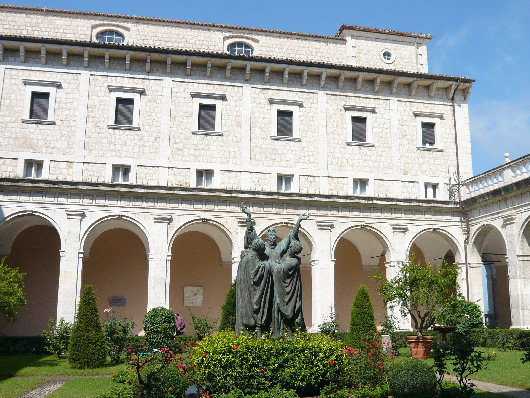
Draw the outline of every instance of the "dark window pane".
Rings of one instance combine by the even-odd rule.
[[[216,105],[203,104],[199,104],[198,129],[206,131],[215,131],[216,106]]]
[[[360,117],[353,117],[351,118],[352,122],[352,141],[359,142],[366,142],[366,118]]]
[[[30,113],[29,117],[31,119],[48,120],[49,98],[50,94],[41,92],[32,92],[31,96]]]
[[[277,110],[277,135],[280,136],[293,137],[293,112],[291,111]]]
[[[434,146],[435,142],[435,125],[434,123],[422,122],[421,127],[422,125],[422,146]]]
[[[115,119],[115,125],[133,125],[134,100],[135,99],[121,98],[116,98]]]

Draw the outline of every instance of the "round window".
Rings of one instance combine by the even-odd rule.
[[[251,56],[253,53],[253,48],[249,45],[245,43],[240,42],[236,42],[228,45],[227,50],[230,54],[237,55]]]
[[[125,40],[124,36],[120,33],[116,31],[111,30],[108,30],[100,32],[96,35],[96,40],[99,42],[106,43],[123,44]]]
[[[381,51],[381,58],[383,61],[384,62],[389,64],[394,62],[395,58],[394,55],[391,50],[387,49],[385,49]]]

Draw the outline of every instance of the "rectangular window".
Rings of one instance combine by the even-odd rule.
[[[130,178],[130,166],[126,165],[113,165],[112,170],[112,182],[119,183],[128,183]]]
[[[202,131],[215,131],[216,109],[216,104],[199,104],[198,121],[198,129]]]
[[[48,120],[49,102],[50,96],[50,92],[37,92],[33,91],[35,92],[31,92],[30,109],[29,118],[37,120]]]
[[[426,183],[425,184],[425,198],[430,199],[436,199],[437,197],[438,184]]]
[[[367,193],[367,188],[368,182],[367,180],[359,179],[354,179],[353,182],[353,195],[361,196],[365,196]]]
[[[277,190],[283,192],[287,192],[292,191],[292,187],[293,177],[292,175],[278,175],[277,178]]]
[[[281,110],[277,110],[277,136],[289,137],[293,137],[293,111]]]
[[[134,98],[124,98],[116,97],[115,116],[114,124],[116,125],[129,126],[133,126],[134,114]]]
[[[31,160],[27,160],[26,162],[25,160],[24,177],[27,178],[42,178],[43,165],[42,161]]]
[[[212,170],[197,170],[196,173],[196,186],[199,187],[209,187],[213,186],[213,179],[214,171]]]
[[[366,142],[366,134],[367,118],[365,117],[361,117],[353,116],[351,117],[352,129],[352,141],[355,142]]]
[[[421,122],[422,136],[422,146],[424,146],[431,147],[435,145],[435,123],[427,122]]]

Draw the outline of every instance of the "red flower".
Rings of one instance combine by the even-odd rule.
[[[333,364],[332,365],[336,362],[334,360],[330,360],[329,363],[329,364]]]
[[[425,360],[427,358],[424,356],[422,356],[422,360]]]
[[[343,354],[347,354],[348,352],[349,351],[345,349],[342,351]]]
[[[394,360],[396,359],[396,356],[394,355],[393,354],[391,358]]]
[[[237,350],[238,347],[237,346],[233,346],[233,350]]]
[[[136,391],[140,391],[139,387],[138,389],[137,387]]]
[[[127,351],[127,354],[131,354],[132,353],[132,349],[129,348]]]
[[[379,334],[375,332],[374,331],[373,335],[376,336]]]
[[[203,353],[202,356],[203,358],[206,357],[206,353]]]
[[[170,392],[172,389],[172,387],[169,387]]]
[[[178,356],[178,359],[181,360],[182,358],[182,356]]]
[[[261,368],[260,367],[259,372],[264,372],[264,370],[265,369]]]
[[[135,361],[136,359],[136,357],[132,357],[131,360],[131,361]]]

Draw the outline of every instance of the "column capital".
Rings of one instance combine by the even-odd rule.
[[[168,224],[172,222],[172,216],[168,214],[161,214],[159,215],[155,215],[153,218],[155,223],[164,223]]]
[[[85,212],[81,210],[66,210],[67,219],[80,219],[84,218],[85,214]]]
[[[319,220],[321,221],[316,221],[317,228],[320,230],[325,230],[330,231],[334,228],[334,224],[333,221],[325,220]]]

